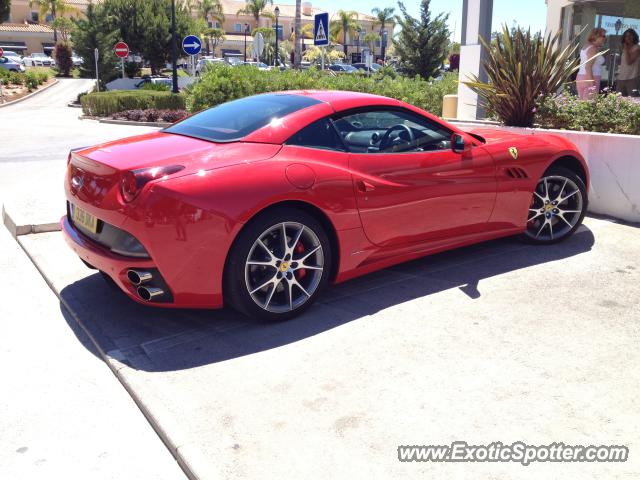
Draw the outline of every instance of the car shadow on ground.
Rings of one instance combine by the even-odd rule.
[[[66,286],[61,292],[61,309],[70,326],[84,345],[96,355],[95,348],[76,325],[81,325],[105,353],[136,369],[148,371],[173,371],[215,363],[275,348],[302,340],[399,304],[446,290],[456,288],[472,299],[482,296],[482,280],[548,262],[563,260],[589,251],[594,243],[593,233],[583,225],[574,236],[563,243],[547,246],[526,245],[513,238],[502,239],[435,255],[409,262],[329,288],[308,312],[290,321],[272,324],[261,324],[246,318],[232,310],[165,310],[137,304],[120,292],[109,287],[98,273]]]

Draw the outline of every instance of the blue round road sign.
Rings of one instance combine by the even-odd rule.
[[[197,55],[201,51],[202,45],[201,41],[197,36],[193,35],[189,35],[183,38],[182,44],[182,48],[187,55]]]

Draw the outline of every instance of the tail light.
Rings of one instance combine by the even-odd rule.
[[[174,165],[172,166],[147,168],[128,171],[123,175],[120,186],[122,196],[126,203],[134,200],[142,190],[147,183],[153,180],[165,178],[186,168],[181,165]]]

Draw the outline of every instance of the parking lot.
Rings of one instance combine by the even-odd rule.
[[[636,394],[640,380],[640,264],[640,229],[604,218],[587,217],[575,236],[561,244],[537,248],[509,238],[420,259],[329,288],[309,311],[291,322],[259,324],[230,311],[159,310],[134,303],[106,284],[99,274],[86,268],[65,244],[59,231],[19,236],[19,244],[51,288],[52,305],[65,320],[56,331],[108,367],[137,406],[139,419],[146,417],[149,432],[156,433],[190,478],[353,478],[630,479],[639,477],[640,400]],[[33,220],[35,212],[48,218],[63,210],[60,177],[66,159],[57,150],[79,141],[79,128],[91,129],[93,139],[131,135],[143,129],[82,122],[68,113],[59,113],[57,126],[46,116],[52,142],[48,148],[25,145],[8,150],[12,157],[1,164],[2,201],[10,205],[16,192],[28,191],[29,203],[18,208]],[[525,467],[516,463],[399,463],[397,445],[446,445],[457,439],[473,444],[524,442],[531,444],[627,445],[631,453],[626,463],[538,463]],[[58,337],[41,337],[35,328],[23,348],[34,359],[45,350],[53,363]],[[138,447],[153,459],[152,440],[141,434]],[[61,383],[55,395],[73,402],[74,392]],[[10,376],[8,391],[15,391],[23,380]],[[49,417],[58,414],[43,402],[37,407]],[[115,478],[128,478],[131,472],[107,470]],[[32,188],[32,172],[40,189],[54,183],[45,193]],[[163,469],[168,478],[180,478],[181,472]],[[65,417],[72,427],[84,417]],[[107,443],[119,441],[117,436],[104,438]]]

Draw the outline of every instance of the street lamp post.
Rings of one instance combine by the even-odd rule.
[[[177,62],[177,48],[176,29],[175,6],[175,0],[172,0],[171,5],[171,24],[172,46],[172,92],[176,94],[179,93],[178,85]]]
[[[362,29],[359,25],[356,30],[357,36],[356,36],[357,56],[357,61],[360,62],[360,38]]]
[[[278,20],[279,18],[280,10],[278,6],[276,6],[274,10],[275,18],[276,22],[275,29],[276,38],[275,36],[275,64],[276,68],[279,68],[279,58],[278,45],[279,25]]]
[[[247,53],[246,55],[247,49],[247,36],[249,28],[249,26],[246,22],[244,25],[244,61],[246,64],[247,58]]]

